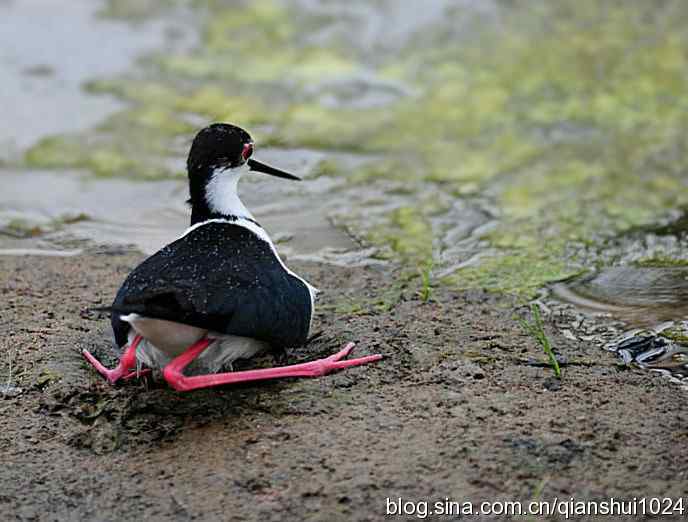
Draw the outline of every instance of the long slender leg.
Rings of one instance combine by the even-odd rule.
[[[190,347],[183,353],[171,361],[163,370],[163,377],[175,390],[184,391],[227,384],[290,377],[316,377],[325,375],[333,371],[378,361],[382,359],[382,355],[377,354],[349,360],[341,360],[349,354],[354,348],[354,343],[349,343],[340,351],[326,358],[299,364],[280,367],[205,375],[186,377],[182,372],[197,356],[207,348],[211,341],[205,337]]]
[[[137,335],[125,349],[116,368],[110,370],[103,366],[101,362],[96,359],[88,350],[84,349],[82,353],[89,363],[111,383],[114,383],[121,378],[127,379],[137,374],[135,371],[130,371],[136,368],[136,351],[138,346],[142,339],[141,335]],[[148,371],[139,372],[139,375]]]

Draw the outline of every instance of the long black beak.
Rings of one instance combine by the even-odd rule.
[[[300,181],[300,178],[291,174],[275,168],[257,161],[253,159],[248,159],[247,163],[250,169],[250,170],[264,173],[281,178]]]

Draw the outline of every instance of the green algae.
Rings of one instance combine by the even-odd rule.
[[[337,161],[330,159],[323,159],[318,162],[314,168],[311,174],[311,178],[314,179],[320,177],[328,177],[341,176],[343,173],[342,167]]]
[[[56,217],[50,221],[37,223],[29,219],[17,218],[11,220],[0,227],[0,235],[4,235],[16,238],[23,239],[41,236],[49,232],[60,230],[66,225],[87,221],[91,219],[87,214],[81,213],[72,214],[68,213]]]
[[[204,52],[195,58],[196,62],[187,62],[196,73],[203,71],[202,63],[211,63],[215,68],[215,75],[223,58],[227,65],[219,69],[224,76],[245,82],[267,82],[274,83],[276,79],[287,84],[291,82],[305,82],[319,79],[325,74],[331,78],[352,73],[357,64],[336,49],[310,45],[299,38],[300,29],[293,24],[293,14],[275,2],[259,1],[250,3],[242,9],[234,8],[214,10],[205,31]]]
[[[683,329],[679,327],[671,327],[673,328],[666,329],[660,332],[660,335],[675,342],[685,345],[688,345],[688,333]]]
[[[180,3],[175,0],[107,0],[104,6],[99,10],[98,15],[104,18],[119,19],[131,22],[142,22],[150,19],[162,13],[170,7]]]
[[[143,159],[136,159],[124,150],[114,147],[110,143],[90,145],[81,141],[76,137],[49,137],[40,141],[26,152],[25,160],[26,166],[42,168],[68,168],[85,169],[100,177],[125,176],[137,177],[143,179],[157,179],[169,176],[169,172],[163,167],[153,162],[152,157],[147,161]]]
[[[209,85],[201,87],[190,93],[187,97],[183,97],[176,101],[175,108],[179,111],[188,112],[204,116],[211,120],[222,121],[229,120],[245,122],[246,125],[255,125],[269,123],[267,119],[267,111],[259,98],[247,96],[230,96],[218,86]]]
[[[688,267],[688,259],[678,258],[659,255],[641,259],[634,263],[637,267],[660,268]]]
[[[62,136],[52,136],[41,140],[26,153],[25,158],[26,162],[31,166],[40,167],[74,167],[79,163],[80,149],[79,145],[76,140],[71,140]]]
[[[605,238],[655,222],[671,209],[688,205],[684,177],[688,167],[688,102],[687,7],[680,2],[650,3],[600,2],[585,0],[573,4],[561,2],[502,3],[493,19],[456,9],[400,49],[370,57],[332,37],[315,44],[307,35],[338,22],[271,2],[194,4],[197,13],[207,12],[200,46],[189,53],[153,56],[144,75],[95,80],[85,87],[90,93],[116,95],[130,105],[98,126],[95,143],[77,136],[47,138],[27,152],[29,166],[87,168],[99,175],[125,175],[142,178],[180,175],[165,159],[171,155],[182,159],[191,133],[202,121],[225,120],[247,126],[261,144],[371,154],[377,158],[346,174],[335,162],[326,159],[315,168],[314,176],[342,176],[355,191],[374,183],[387,183],[389,196],[407,197],[407,204],[377,213],[385,198],[369,203],[376,217],[361,235],[369,242],[385,246],[381,256],[400,260],[411,270],[437,261],[439,231],[430,217],[447,209],[416,198],[416,194],[440,193],[459,198],[489,198],[497,217],[497,225],[478,239],[489,245],[476,261],[441,279],[455,287],[479,287],[531,297],[542,285],[584,270],[582,252],[601,247]],[[394,82],[409,87],[408,94],[382,106],[355,107],[342,103],[323,103],[322,94],[332,82],[355,78],[364,70],[372,83]],[[145,17],[165,3],[111,0],[103,15]],[[455,36],[451,28],[470,16],[476,16],[465,36]],[[361,230],[367,209],[343,221],[352,230]]]
[[[373,229],[367,237],[370,242],[388,244],[394,252],[395,255],[399,254],[405,259],[420,262],[432,258],[433,239],[432,228],[417,207],[400,207],[390,213],[386,226],[380,226]]]
[[[360,66],[357,62],[338,49],[309,44],[302,36],[303,28],[295,26],[293,14],[275,2],[259,1],[240,6],[211,3],[208,7],[210,11],[203,34],[203,46],[191,55],[160,56],[157,63],[166,73],[190,78],[211,79],[235,82],[243,86],[265,84],[293,88],[326,77],[330,79],[348,75]],[[313,21],[307,16],[299,16],[301,23],[307,25]]]
[[[343,76],[352,72],[355,67],[354,63],[335,53],[315,48],[307,48],[296,51],[267,54],[259,59],[252,58],[243,63],[235,63],[223,55],[213,55],[200,57],[180,56],[167,57],[160,60],[160,66],[169,73],[183,75],[195,78],[229,79],[246,84],[253,83],[273,84],[276,78],[299,85],[304,86],[310,81],[317,80],[326,75]]]
[[[462,269],[455,274],[445,278],[444,282],[459,288],[481,288],[494,291],[504,292],[526,298],[536,295],[539,288],[546,282],[558,281],[575,275],[579,273],[572,269],[567,269],[565,261],[553,264],[552,260],[556,259],[556,255],[546,254],[535,257],[527,257],[521,252],[513,253],[481,259],[480,264]]]
[[[39,236],[45,232],[43,228],[35,224],[23,219],[14,219],[9,221],[6,225],[0,227],[0,234],[6,235],[17,238],[27,238]]]
[[[376,132],[384,126],[387,118],[383,111],[374,112],[363,110],[337,110],[320,106],[313,103],[306,104],[298,103],[291,106],[277,117],[277,126],[273,133],[273,139],[287,146],[302,146],[318,149],[334,150],[354,152],[374,152],[385,151],[375,141]]]

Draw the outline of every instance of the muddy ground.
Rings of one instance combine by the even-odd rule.
[[[297,380],[178,393],[158,383],[132,382],[113,388],[84,363],[79,351],[87,347],[102,357],[111,352],[107,318],[81,312],[88,305],[108,302],[126,273],[142,258],[138,255],[111,252],[66,258],[0,257],[2,381],[10,385],[0,403],[0,484],[0,513],[8,520],[383,520],[387,496],[407,500],[492,500],[666,496],[688,496],[688,440],[685,392],[662,376],[620,366],[616,356],[584,343],[568,340],[548,325],[555,348],[567,362],[561,382],[553,379],[551,369],[533,364],[543,360],[541,351],[513,318],[524,310],[515,302],[489,294],[436,290],[433,302],[422,303],[412,288],[402,289],[402,298],[387,311],[367,305],[397,286],[393,268],[348,268],[291,263],[323,291],[314,330],[326,333],[309,347],[291,354],[290,362],[327,355],[349,340],[358,342],[358,355],[380,352],[387,356],[381,363],[311,380]]]

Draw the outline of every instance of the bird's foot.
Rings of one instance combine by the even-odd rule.
[[[280,367],[187,377],[181,372],[211,343],[206,339],[202,339],[193,345],[185,352],[170,362],[163,371],[164,378],[175,390],[182,391],[221,385],[290,377],[316,377],[323,376],[334,371],[378,361],[384,358],[379,354],[366,356],[354,359],[343,360],[354,348],[354,343],[349,343],[340,351],[328,357],[313,361]]]
[[[141,376],[151,372],[147,369],[141,371],[133,370],[136,366],[136,350],[143,337],[137,335],[130,344],[125,349],[116,368],[112,369],[107,368],[91,354],[88,350],[84,349],[82,353],[88,362],[102,375],[111,383],[113,384],[120,379],[129,379],[133,377]]]

